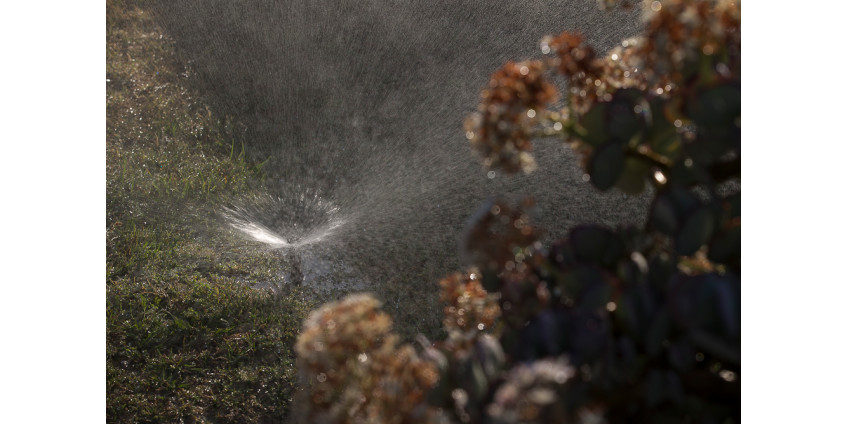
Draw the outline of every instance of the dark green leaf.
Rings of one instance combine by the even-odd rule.
[[[618,180],[623,170],[624,162],[625,158],[623,146],[614,142],[610,142],[600,147],[599,147],[592,157],[589,164],[589,172],[593,185],[601,190],[606,190],[612,187]]]
[[[699,330],[694,330],[688,333],[689,340],[696,346],[708,353],[717,357],[724,361],[727,361],[735,365],[740,365],[741,359],[741,353],[739,344],[730,343],[713,334]]]
[[[644,386],[644,398],[648,407],[654,407],[666,398],[666,393],[664,377],[663,373],[657,369],[652,369],[648,374]]]
[[[675,205],[670,196],[664,195],[659,195],[655,200],[651,213],[650,222],[652,226],[662,233],[669,235],[673,235],[677,232],[679,224]]]
[[[734,124],[741,114],[741,92],[738,82],[734,82],[710,87],[700,91],[690,98],[687,111],[691,117],[699,126],[710,127],[722,126]]]
[[[651,111],[651,122],[647,130],[645,137],[645,142],[650,146],[651,150],[672,160],[676,159],[680,152],[681,142],[680,136],[677,129],[667,116],[666,110],[667,106],[666,101],[659,97],[653,98],[650,105]]]
[[[618,261],[623,254],[624,247],[622,243],[613,232],[600,226],[592,225],[584,225],[578,227],[571,231],[569,239],[575,255],[578,260],[603,264],[604,265],[610,265]]]
[[[580,124],[585,133],[581,138],[586,143],[594,147],[599,146],[608,140],[608,136],[606,122],[606,113],[607,103],[597,103],[585,114],[581,117]]]
[[[723,200],[726,202],[726,207],[729,213],[725,219],[729,219],[737,217],[741,217],[741,193],[736,193],[736,194],[728,196]]]
[[[645,337],[645,348],[648,355],[655,356],[659,353],[662,347],[662,342],[666,339],[670,326],[670,317],[667,307],[662,307],[654,317]]]
[[[720,233],[714,238],[709,247],[709,256],[710,260],[721,263],[735,265],[739,263],[741,252],[741,226],[735,225]]]
[[[489,268],[484,268],[481,273],[482,273],[482,277],[481,282],[482,286],[489,292],[495,292],[500,290],[502,282],[498,276],[497,272]]]
[[[646,184],[646,180],[651,172],[650,164],[639,158],[633,157],[629,157],[624,160],[623,172],[615,186],[627,194],[637,195],[643,192]]]
[[[621,142],[626,142],[633,138],[642,127],[642,123],[638,116],[634,113],[633,106],[629,102],[619,101],[614,101],[607,107],[607,130],[610,137]]]
[[[676,239],[676,245],[678,252],[682,255],[689,255],[693,254],[703,245],[709,241],[715,231],[716,223],[715,215],[710,208],[705,206],[699,208],[686,219]]]
[[[676,210],[679,217],[684,217],[689,215],[695,211],[701,204],[697,196],[690,191],[678,187],[674,187],[667,192],[673,202]]]

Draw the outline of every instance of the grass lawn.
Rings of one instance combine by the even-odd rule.
[[[262,167],[244,158],[238,125],[211,112],[192,84],[193,73],[176,54],[172,42],[155,23],[144,0],[108,0],[107,5],[107,225],[106,291],[107,349],[106,353],[107,421],[113,422],[284,422],[295,388],[293,343],[305,314],[314,306],[307,295],[295,289],[272,290],[262,287],[282,281],[286,265],[275,252],[246,247],[217,220],[214,207],[228,196],[246,193],[260,185]]]

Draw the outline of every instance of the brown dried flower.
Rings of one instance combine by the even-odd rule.
[[[483,205],[471,220],[471,224],[464,235],[464,253],[469,261],[482,269],[494,270],[498,271],[516,269],[541,246],[537,243],[542,235],[541,231],[530,224],[530,218],[527,211],[533,207],[533,199],[526,198],[516,207],[503,200],[493,200]]]
[[[510,371],[504,384],[501,385],[495,394],[493,402],[486,407],[487,415],[496,423],[531,423],[572,422],[569,418],[569,414],[564,403],[560,401],[561,388],[575,375],[575,371],[564,357],[559,358],[539,360],[529,364],[520,364]]]
[[[692,67],[703,66],[697,61],[701,57],[711,57],[714,62],[724,62],[727,72],[734,71],[737,75],[741,50],[740,11],[738,2],[730,0],[687,0],[644,1],[644,15],[646,22],[645,41],[635,53],[644,58],[647,65],[645,70],[653,88],[662,89],[667,85],[682,85]]]
[[[451,336],[460,337],[469,333],[473,338],[478,332],[493,328],[496,319],[500,316],[500,309],[495,296],[488,293],[482,286],[480,282],[481,275],[478,270],[474,269],[466,273],[454,273],[440,281],[440,300],[445,304],[443,321],[445,329]]]
[[[436,411],[427,405],[424,398],[427,390],[438,381],[437,367],[429,361],[422,359],[410,345],[400,345],[398,336],[391,332],[391,318],[379,310],[380,302],[368,295],[352,295],[340,301],[325,305],[310,315],[295,346],[302,383],[305,387],[301,404],[303,418],[309,422],[354,423],[404,423],[433,422],[437,417]]]
[[[545,65],[540,61],[517,62],[509,62],[493,74],[488,86],[481,94],[482,100],[479,111],[466,119],[466,135],[472,146],[484,159],[486,166],[501,169],[508,173],[514,173],[521,171],[527,173],[535,169],[535,161],[530,153],[532,132],[539,119],[539,114],[547,110],[547,105],[557,100],[557,89],[544,77]]]

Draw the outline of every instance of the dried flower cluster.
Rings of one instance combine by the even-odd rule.
[[[580,145],[571,129],[596,103],[611,101],[613,92],[625,88],[634,88],[659,96],[668,96],[703,66],[713,66],[728,77],[739,74],[741,46],[740,11],[738,2],[731,0],[649,0],[643,2],[646,30],[644,35],[625,40],[605,56],[598,56],[579,34],[566,32],[554,37],[545,37],[541,42],[541,51],[549,56],[546,60],[508,63],[493,75],[488,88],[483,91],[479,111],[466,119],[466,135],[475,151],[482,155],[486,166],[509,173],[530,172],[535,169],[535,160],[532,155],[532,137],[540,135],[561,135],[563,140],[582,153],[591,153],[593,149]],[[566,105],[559,110],[547,109],[560,95],[546,74],[557,74],[565,80],[567,86]],[[605,8],[618,4],[628,6],[629,2],[601,0]]]
[[[699,61],[701,57],[715,59],[706,63],[715,67],[717,61],[723,62],[725,69],[719,69],[729,74],[734,67],[737,75],[741,50],[740,7],[738,2],[731,0],[703,0],[697,1],[666,0],[662,1],[646,1],[643,6],[646,23],[645,41],[636,51],[636,55],[646,62],[645,72],[652,88],[658,89],[682,84],[696,66],[704,66]]]
[[[407,344],[400,345],[396,334],[392,333],[390,317],[379,310],[380,302],[368,295],[352,295],[338,302],[327,304],[309,316],[295,347],[298,358],[305,399],[301,403],[303,418],[308,422],[355,423],[408,423],[433,422],[437,411],[425,403],[425,392],[439,380],[435,365],[419,356],[413,347]]]
[[[531,172],[535,167],[535,161],[529,152],[533,149],[530,141],[540,114],[547,110],[547,106],[557,99],[557,89],[544,78],[545,67],[541,61],[528,61],[519,63],[509,62],[493,74],[488,86],[481,94],[482,100],[479,111],[466,120],[466,136],[470,141],[474,150],[482,156],[488,167],[502,168],[511,174],[520,171]]]
[[[593,103],[603,96],[604,92],[598,92],[602,75],[601,72],[602,60],[597,59],[594,49],[584,43],[583,39],[580,35],[569,32],[564,32],[556,37],[547,37],[542,40],[541,44],[543,52],[555,52],[557,59],[551,62],[554,68],[565,77],[569,87],[569,100],[572,110],[583,112]]]
[[[492,269],[520,270],[524,268],[524,264],[540,246],[538,242],[543,232],[531,225],[528,213],[533,207],[533,200],[528,198],[514,205],[503,199],[489,201],[480,208],[477,213],[471,220],[471,224],[464,235],[465,243],[463,247],[468,260],[483,270]]]
[[[624,40],[607,53],[601,63],[601,83],[598,88],[602,95],[596,94],[596,97],[608,101],[610,93],[622,88],[636,88],[644,90],[648,87],[644,77],[644,61],[638,52],[644,41],[644,37],[633,37]]]
[[[477,332],[492,329],[496,319],[500,316],[500,310],[496,296],[490,295],[480,284],[481,273],[475,269],[467,273],[454,273],[440,281],[440,300],[445,304],[444,311],[444,327],[451,337],[462,337],[469,333],[472,338]]]
[[[609,229],[601,225],[578,225],[566,237],[543,250],[540,231],[530,224],[531,198],[515,204],[501,199],[488,201],[473,218],[463,237],[463,258],[473,266],[468,272],[451,274],[439,282],[447,339],[431,344],[425,340],[423,354],[399,342],[377,301],[364,295],[326,306],[309,318],[297,346],[307,387],[310,422],[459,422],[463,423],[624,422],[737,422],[739,414],[740,328],[740,194],[720,195],[714,187],[734,177],[740,159],[739,72],[740,44],[739,3],[723,0],[645,1],[646,32],[625,41],[601,58],[577,34],[567,33],[542,40],[543,61],[509,63],[496,72],[483,94],[479,111],[466,121],[468,139],[487,165],[510,173],[533,170],[531,139],[540,135],[558,135],[586,154],[584,165],[594,185],[603,190],[616,187],[627,193],[641,193],[647,178],[658,182],[645,226]],[[568,84],[565,108],[549,111],[559,95],[544,74],[559,74]],[[621,1],[601,0],[607,6]]]
[[[568,363],[567,358],[562,357],[536,361],[529,364],[521,364],[512,369],[508,374],[505,381],[495,393],[493,402],[487,406],[486,411],[494,423],[502,424],[523,423],[564,423],[569,422],[569,414],[566,407],[561,400],[561,392],[567,381],[575,375],[575,371]]]

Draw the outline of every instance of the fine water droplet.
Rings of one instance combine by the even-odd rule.
[[[536,115],[536,111],[533,109],[529,109],[527,112],[527,116],[530,118],[534,118]]]
[[[653,1],[651,4],[651,9],[655,12],[659,12],[662,8],[662,3],[659,1]]]
[[[495,171],[488,171],[487,176],[490,179],[494,179],[496,175]]]
[[[553,126],[554,130],[558,131],[562,130],[563,126],[562,123],[558,122],[555,122]]]
[[[528,75],[529,73],[529,68],[526,66],[522,66],[519,71],[521,75]]]
[[[617,307],[616,303],[612,302],[608,302],[606,306],[606,309],[611,312],[615,311]]]
[[[589,182],[590,180],[590,175],[588,174],[583,174],[582,177],[581,177],[584,182]]]
[[[477,326],[477,328],[479,331],[483,331],[485,327],[486,326],[482,323],[480,323]]]
[[[674,122],[674,126],[678,128],[680,128],[682,125],[682,120],[678,119],[677,118]]]

